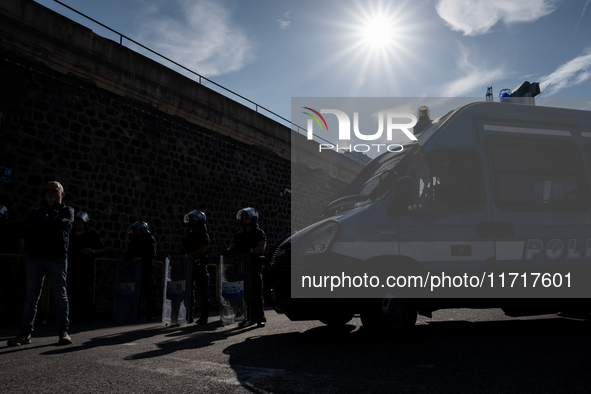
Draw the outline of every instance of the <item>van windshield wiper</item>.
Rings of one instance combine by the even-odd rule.
[[[359,195],[355,195],[345,196],[337,199],[332,202],[325,208],[323,212],[322,217],[326,217],[325,216],[327,212],[334,212],[346,210],[353,208],[354,204],[360,202],[366,201],[370,198],[366,195]]]

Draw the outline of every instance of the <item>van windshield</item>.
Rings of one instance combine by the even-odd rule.
[[[330,213],[336,205],[341,210],[348,206],[362,203],[363,201],[374,200],[383,195],[394,185],[394,181],[406,171],[406,167],[411,164],[412,160],[403,160],[406,156],[410,159],[413,155],[411,153],[425,145],[458,109],[456,109],[433,121],[431,125],[417,135],[418,140],[416,143],[405,145],[403,150],[399,152],[386,152],[376,158],[366,165],[363,169],[347,187],[338,196],[327,208]]]
[[[418,144],[414,144],[403,147],[405,148],[399,152],[386,152],[370,162],[345,189],[338,197],[325,208],[321,217],[325,218],[347,210],[352,209],[357,206],[366,204],[377,199],[386,193],[394,183],[394,181],[403,171],[400,164],[404,157],[409,157],[410,152],[419,148]]]
[[[413,144],[404,147],[403,151],[397,152],[386,152],[370,162],[357,176],[345,190],[341,193],[339,197],[352,196],[365,196],[369,197],[385,180],[389,183],[396,178],[398,173],[397,167],[403,158],[412,150],[418,146]]]

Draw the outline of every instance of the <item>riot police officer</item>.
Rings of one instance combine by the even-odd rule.
[[[250,258],[251,299],[251,315],[248,320],[241,322],[240,327],[245,327],[256,323],[258,327],[264,327],[266,320],[264,313],[262,266],[264,262],[264,252],[266,248],[267,239],[263,230],[259,228],[259,214],[253,207],[247,207],[238,211],[236,217],[241,222],[242,230],[235,235],[232,243],[228,250],[234,253],[243,254],[247,254]]]
[[[92,322],[96,306],[93,301],[92,296],[92,288],[94,272],[94,263],[96,258],[104,255],[104,245],[96,232],[90,230],[89,225],[90,219],[87,213],[83,211],[80,211],[75,214],[73,226],[73,230],[70,235],[70,243],[68,255],[68,292],[71,304],[71,310],[75,313],[80,313],[84,315],[87,322]]]
[[[210,243],[210,238],[207,232],[206,223],[206,215],[202,212],[198,210],[194,210],[184,215],[184,223],[188,224],[189,230],[186,236],[182,238],[180,251],[178,255],[173,256],[173,258],[180,258],[184,255],[189,256],[193,259],[192,274],[192,292],[191,303],[188,308],[189,318],[189,322],[193,322],[193,312],[196,302],[196,296],[198,292],[201,303],[201,314],[196,324],[208,324],[208,316],[210,305],[208,291],[210,275],[207,270],[208,258],[208,250]]]
[[[153,272],[153,262],[156,255],[156,240],[150,232],[148,224],[142,221],[137,221],[130,227],[129,232],[132,236],[128,246],[128,250],[123,256],[125,260],[131,260],[136,263],[141,260],[142,264],[141,274],[140,291],[145,296],[147,307],[147,320],[151,321],[155,320],[156,308],[155,285],[155,280]]]

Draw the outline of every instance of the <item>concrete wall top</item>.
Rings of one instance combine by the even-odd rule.
[[[328,163],[304,151],[318,149],[317,145],[306,140],[305,136],[295,133],[289,128],[259,113],[116,42],[98,35],[87,28],[30,0],[5,0],[0,3],[0,45],[47,66],[56,71],[66,74],[72,74],[101,88],[124,97],[140,101],[168,114],[178,116],[192,123],[206,128],[216,133],[255,147],[262,148],[288,160],[292,159],[292,139],[297,142],[293,148],[303,151],[296,155],[298,162],[304,162],[309,168],[324,168],[331,176],[349,182],[363,167],[342,155],[327,155],[330,159]]]

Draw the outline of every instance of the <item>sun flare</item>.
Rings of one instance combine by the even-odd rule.
[[[413,49],[422,42],[432,25],[422,21],[412,0],[403,0],[395,2],[384,0],[354,0],[352,5],[344,6],[339,18],[331,21],[334,33],[331,37],[337,49],[322,60],[322,69],[330,68],[339,72],[351,72],[356,75],[350,89],[350,95],[354,96],[377,92],[384,92],[387,86],[388,94],[393,95],[397,94],[400,81],[410,75],[416,75],[415,67],[427,63]]]
[[[382,48],[390,45],[393,43],[395,36],[395,29],[392,21],[384,17],[375,17],[366,21],[361,30],[362,39],[366,45],[377,48]]]

